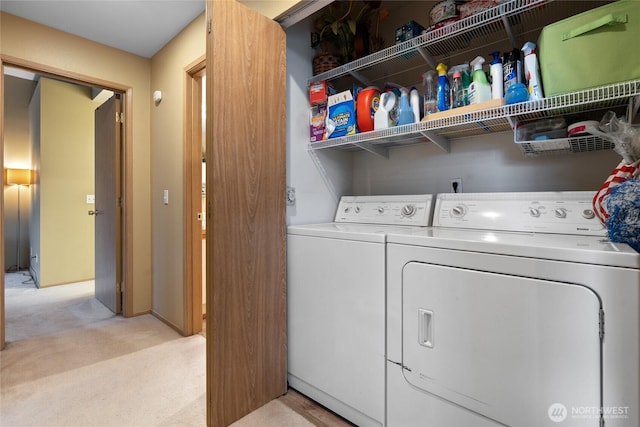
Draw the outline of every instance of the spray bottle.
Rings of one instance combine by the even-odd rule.
[[[485,61],[482,56],[477,56],[471,63],[472,68],[473,66],[472,82],[469,89],[469,100],[470,104],[475,104],[491,100],[491,87],[482,68],[482,66]]]
[[[411,107],[413,111],[415,119],[415,122],[419,122],[421,118],[420,105],[420,96],[419,96],[417,88],[413,87],[412,87],[410,91],[410,95],[409,95]]]
[[[456,65],[449,68],[448,72],[451,83],[452,97],[451,95],[452,101],[454,97],[453,93],[454,89],[453,79],[456,72],[460,74],[461,81],[463,89],[463,93],[462,104],[458,106],[469,105],[468,95],[469,89],[471,82],[471,76],[469,72],[469,63],[465,63]]]
[[[453,80],[451,92],[451,104],[452,108],[456,108],[461,107],[465,105],[465,94],[460,71],[455,71],[453,74]]]
[[[447,111],[450,107],[450,89],[449,82],[447,74],[447,66],[443,63],[439,63],[436,68],[438,72],[437,99],[438,111]]]
[[[544,98],[542,88],[538,61],[535,49],[536,47],[535,43],[531,42],[526,42],[522,49],[524,55],[524,67],[526,79],[528,83],[529,100],[538,100]]]
[[[397,126],[399,126],[413,123],[415,122],[415,118],[413,110],[411,107],[409,99],[409,95],[406,88],[402,88],[401,93],[400,102],[398,110],[398,117]]]
[[[491,80],[491,87],[492,99],[499,99],[503,97],[504,93],[503,66],[499,51],[495,51],[491,54],[493,57],[490,67]]]
[[[437,112],[437,90],[434,85],[435,70],[431,70],[422,74],[423,84],[425,88],[424,97],[423,107],[424,111],[424,117],[429,115]]]

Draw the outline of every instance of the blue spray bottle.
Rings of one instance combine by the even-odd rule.
[[[439,63],[436,68],[438,72],[437,99],[438,111],[447,111],[450,107],[450,89],[449,82],[447,74],[448,67],[443,63]]]
[[[397,125],[399,126],[413,123],[416,122],[414,112],[410,104],[409,97],[408,93],[406,88],[401,88],[401,94],[400,103],[398,111],[398,118]]]

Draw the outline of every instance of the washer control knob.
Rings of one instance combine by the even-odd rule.
[[[459,218],[465,215],[466,211],[465,207],[462,205],[457,205],[453,207],[451,211],[452,216]]]
[[[589,209],[585,209],[582,213],[582,216],[587,219],[593,219],[595,216],[595,214],[593,210]]]
[[[540,210],[536,208],[529,208],[529,210],[530,216],[535,217],[537,217],[536,218],[540,216]]]
[[[343,212],[345,213],[349,213],[351,209],[350,207],[346,207]]]
[[[380,206],[377,208],[377,212],[380,214],[383,214],[385,210],[384,207]]]
[[[416,211],[415,205],[407,204],[409,205],[404,205],[401,210],[401,215],[404,217],[410,217],[414,215]]]
[[[558,208],[554,209],[555,216],[558,218],[566,218],[567,214],[567,210],[564,208]]]
[[[358,206],[357,205],[354,209],[354,212],[357,213],[355,214],[360,213],[360,207]]]

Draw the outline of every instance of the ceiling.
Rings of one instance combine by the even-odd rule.
[[[0,0],[0,7],[2,11],[100,43],[144,57],[150,58],[164,46],[186,26],[205,10],[205,0],[28,0]]]

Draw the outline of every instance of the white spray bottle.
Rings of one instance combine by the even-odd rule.
[[[539,67],[536,51],[535,52],[536,45],[532,42],[526,42],[523,47],[522,50],[524,54],[524,66],[525,76],[528,83],[529,100],[538,100],[544,98],[541,82]]]

